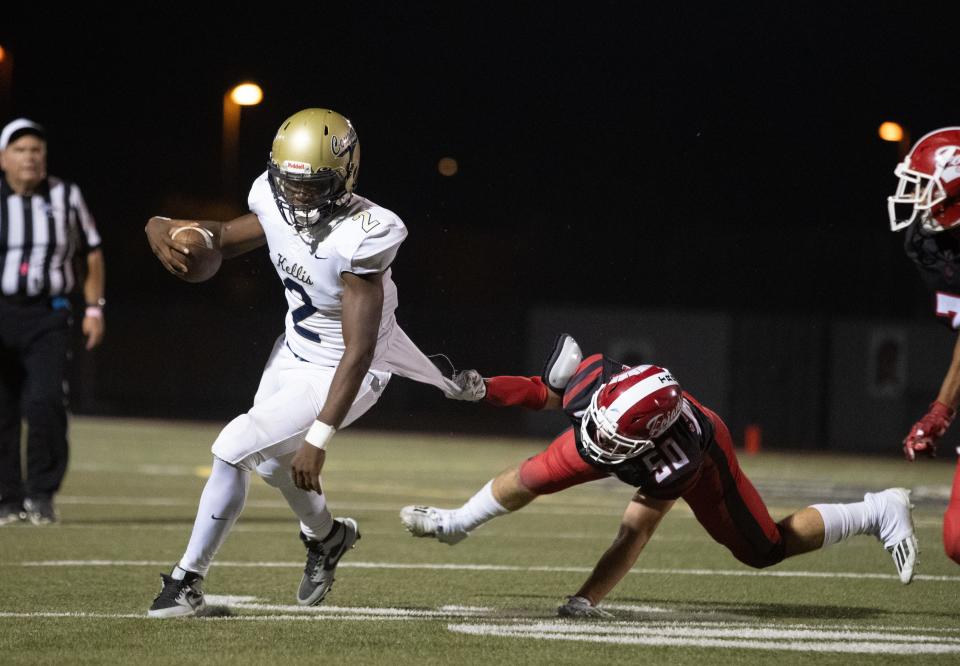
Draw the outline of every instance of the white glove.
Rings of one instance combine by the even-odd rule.
[[[456,395],[447,395],[452,399],[476,402],[482,400],[486,394],[486,385],[483,378],[477,370],[471,369],[453,373],[452,380],[459,388],[460,392]]]
[[[557,609],[557,613],[559,617],[574,618],[602,618],[607,619],[615,617],[610,613],[600,609],[592,604],[588,599],[578,596],[568,596],[566,603]]]

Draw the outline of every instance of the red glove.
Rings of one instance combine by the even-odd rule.
[[[903,442],[903,451],[907,460],[913,461],[919,451],[931,457],[935,457],[935,443],[946,431],[954,419],[955,410],[938,401],[934,401],[930,406],[927,414],[918,421],[912,428],[910,432]]]

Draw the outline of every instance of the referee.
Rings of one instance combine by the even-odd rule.
[[[0,266],[0,526],[26,520],[38,526],[57,521],[53,499],[65,475],[68,458],[65,375],[71,320],[71,294],[80,281],[86,304],[82,326],[88,351],[100,344],[104,334],[104,261],[97,229],[77,185],[46,174],[46,131],[39,125],[22,117],[7,124],[0,132]],[[26,478],[22,478],[21,449],[21,420],[27,421]],[[86,261],[75,265],[74,257],[84,257]],[[86,266],[78,277],[76,266]]]

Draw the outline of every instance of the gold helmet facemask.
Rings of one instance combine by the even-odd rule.
[[[327,109],[313,108],[300,111],[283,122],[274,139],[268,165],[268,179],[278,208],[285,221],[300,233],[320,224],[327,224],[337,211],[349,202],[356,183],[360,153],[357,135],[350,121],[338,113]]]

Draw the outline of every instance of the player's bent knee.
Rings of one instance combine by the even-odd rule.
[[[765,541],[753,544],[744,544],[737,547],[730,547],[732,554],[741,562],[753,568],[762,569],[778,564],[786,558],[786,543],[783,537],[783,528],[778,523],[777,528],[780,535],[779,541]]]
[[[266,460],[257,466],[256,470],[260,477],[269,485],[275,488],[281,488],[287,486],[292,485],[292,478],[289,464],[282,462],[277,458]]]
[[[784,557],[782,555],[778,556],[774,553],[756,553],[745,556],[737,556],[737,559],[751,568],[760,569],[766,568],[778,564],[783,561]]]
[[[258,445],[256,429],[254,422],[247,414],[242,414],[231,421],[220,433],[211,448],[213,455],[222,460],[244,471],[251,472],[259,462],[257,453]]]

